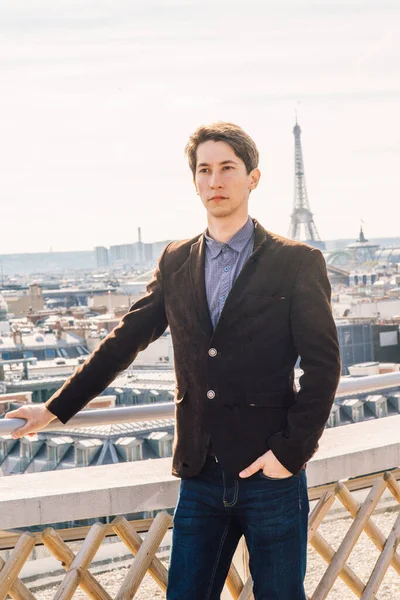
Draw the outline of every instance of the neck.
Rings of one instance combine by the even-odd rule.
[[[230,215],[229,218],[217,218],[208,214],[207,219],[209,236],[215,240],[222,243],[227,243],[246,223],[248,219],[248,213],[244,214],[236,215]]]

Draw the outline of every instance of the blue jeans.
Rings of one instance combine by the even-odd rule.
[[[167,600],[219,600],[237,544],[243,533],[248,547],[255,600],[305,600],[304,581],[306,566],[308,517],[309,505],[305,470],[300,475],[278,480],[268,478],[260,471],[245,479],[228,477],[214,458],[208,456],[204,468],[197,476],[181,481],[179,499],[175,510]]]

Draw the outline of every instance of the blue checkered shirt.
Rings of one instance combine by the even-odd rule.
[[[237,277],[248,259],[252,253],[254,242],[254,224],[250,215],[245,225],[226,243],[221,243],[208,236],[208,228],[204,233],[206,245],[205,260],[205,280],[207,300],[212,323],[215,328],[228,295]]]

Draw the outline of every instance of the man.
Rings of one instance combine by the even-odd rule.
[[[193,239],[171,243],[162,254],[145,296],[134,304],[121,321],[80,368],[45,405],[22,407],[7,416],[27,418],[27,423],[15,433],[16,437],[40,429],[57,416],[64,423],[100,392],[170,325],[175,355],[176,387],[176,426],[172,474],[182,478],[179,499],[175,513],[167,600],[216,600],[220,596],[237,542],[243,534],[248,545],[255,600],[305,600],[304,581],[306,563],[308,503],[305,465],[316,450],[333,401],[340,374],[339,347],[330,305],[330,287],[321,251],[271,233],[248,215],[249,195],[259,182],[258,151],[252,139],[239,127],[227,122],[200,127],[190,138],[186,150],[197,193],[206,209],[208,229]],[[300,354],[303,372],[298,393],[294,385],[294,366]]]

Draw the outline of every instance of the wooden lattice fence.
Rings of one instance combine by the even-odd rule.
[[[342,482],[330,486],[322,493],[310,516],[308,536],[309,543],[322,557],[328,565],[309,600],[322,600],[326,598],[339,576],[358,599],[371,600],[376,598],[387,569],[391,565],[399,576],[400,590],[400,556],[397,551],[400,541],[400,511],[395,519],[391,532],[387,539],[373,521],[372,516],[385,490],[389,490],[396,501],[400,504],[400,486],[393,474],[387,472],[364,478],[364,485],[359,480],[358,487],[372,486],[364,502],[360,505],[350,490],[358,488],[354,481]],[[79,586],[92,600],[113,600],[109,594],[88,570],[105,536],[110,534],[110,530],[121,539],[135,557],[116,595],[114,600],[127,600],[135,597],[147,572],[161,589],[166,592],[168,571],[156,554],[167,531],[172,525],[172,517],[165,512],[160,512],[152,522],[147,534],[143,541],[134,525],[121,516],[115,518],[110,525],[95,523],[89,530],[76,556],[58,532],[50,527],[39,534],[24,533],[16,538],[16,543],[7,561],[0,559],[0,600],[9,596],[16,600],[35,600],[35,596],[19,578],[20,571],[37,543],[43,543],[64,568],[66,573],[55,595],[55,600],[71,599]],[[318,530],[329,512],[337,498],[352,517],[352,521],[336,552]],[[379,557],[367,581],[363,582],[347,563],[349,557],[363,531],[367,534],[379,551]],[[232,563],[226,583],[233,600],[249,600],[253,598],[251,576],[244,581]]]

